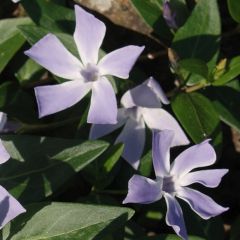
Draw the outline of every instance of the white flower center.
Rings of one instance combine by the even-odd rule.
[[[166,176],[166,177],[159,179],[159,183],[160,182],[162,181],[161,186],[163,192],[166,192],[170,194],[175,195],[175,194],[177,191],[178,185],[175,178],[172,176]]]
[[[81,74],[86,82],[89,82],[96,81],[99,77],[100,76],[98,67],[96,65],[89,63],[81,70]]]

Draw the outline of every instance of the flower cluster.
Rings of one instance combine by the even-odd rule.
[[[91,101],[87,119],[87,123],[92,123],[89,139],[97,139],[123,126],[123,129],[115,141],[124,143],[124,150],[122,156],[133,168],[138,169],[145,143],[145,125],[153,132],[152,151],[152,158],[156,179],[154,180],[136,174],[129,180],[128,193],[123,203],[135,203],[148,204],[159,200],[164,197],[167,204],[166,223],[171,226],[181,238],[188,239],[181,207],[176,198],[186,201],[195,212],[204,219],[218,215],[227,210],[216,203],[209,197],[200,192],[195,190],[188,186],[194,183],[198,183],[210,188],[218,187],[222,177],[229,171],[225,169],[190,171],[194,169],[214,164],[216,160],[216,154],[208,139],[183,151],[170,165],[170,148],[176,146],[190,144],[188,139],[181,127],[172,115],[162,108],[164,104],[170,103],[157,81],[151,77],[141,84],[127,91],[121,98],[121,108],[117,109],[117,101],[113,87],[107,76],[111,75],[123,79],[127,79],[131,70],[137,59],[145,47],[131,45],[112,51],[99,60],[98,54],[106,32],[105,24],[75,4],[76,27],[73,37],[79,53],[79,58],[70,53],[56,36],[49,33],[30,48],[25,54],[55,75],[65,79],[64,83],[55,85],[39,86],[35,88],[35,94],[37,101],[40,118],[67,109],[83,99],[86,94],[91,90]],[[1,214],[0,215],[1,227],[25,210],[4,188],[0,187]],[[169,26],[176,29],[175,15],[171,10],[168,1],[164,1],[164,18]],[[10,157],[0,140],[0,164],[6,162]],[[4,114],[1,114],[0,129],[5,125],[6,119]]]
[[[124,143],[123,158],[130,164],[137,169],[139,165],[141,156],[144,148],[145,138],[145,123],[150,129],[161,130],[167,129],[175,131],[175,136],[171,146],[187,145],[189,141],[181,128],[175,119],[166,111],[162,108],[162,104],[170,104],[159,84],[151,77],[140,85],[126,92],[121,99],[121,103],[123,107],[118,110],[117,124],[113,125],[109,124],[104,125],[100,124],[93,124],[90,133],[90,139],[96,139],[105,135],[111,132],[125,124],[125,126],[123,130],[116,140],[116,143],[120,142]]]

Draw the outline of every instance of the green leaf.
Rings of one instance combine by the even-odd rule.
[[[233,127],[240,131],[240,115],[239,108],[240,96],[240,92],[235,90],[235,89],[225,86],[226,87],[211,88],[209,91],[209,96],[211,99],[213,103],[213,105],[219,116],[222,121],[231,127]]]
[[[142,1],[136,0],[131,0],[132,3],[148,25],[160,36],[164,36],[166,38],[171,38],[171,33],[165,22],[165,21],[162,15],[162,10],[163,0],[150,0],[152,1],[146,0],[140,0]]]
[[[240,75],[240,56],[236,56],[238,57],[233,58],[230,62],[225,71],[217,80],[212,83],[212,85],[217,86],[223,85],[234,79],[239,75]]]
[[[180,93],[173,99],[172,104],[172,108],[174,112],[186,131],[190,136],[195,143],[198,143],[207,138],[213,138],[217,137],[219,133],[218,129],[219,125],[219,118],[214,108],[209,100],[200,93],[192,93],[188,94],[184,93]]]
[[[240,5],[238,0],[228,0],[228,8],[230,13],[232,17],[236,22],[240,23]]]
[[[147,152],[147,154],[143,156],[144,157],[140,160],[140,164],[139,171],[140,175],[142,175],[148,177],[150,176],[152,169],[152,151],[148,151],[150,152]]]
[[[217,59],[219,48],[219,38],[221,31],[221,27],[218,6],[216,0],[202,0],[198,1],[192,13],[183,26],[179,29],[175,35],[173,42],[172,48],[176,51],[180,58],[195,58],[200,59],[208,63],[210,69],[214,67]]]
[[[45,70],[38,64],[31,59],[28,59],[15,75],[19,81],[20,84],[24,86],[28,84],[35,83],[36,83],[36,81],[42,77],[45,72]]]
[[[19,26],[19,28],[21,32],[29,43],[32,45],[34,44],[41,39],[50,32],[40,27],[34,26],[27,26],[21,25],[23,26]],[[55,33],[55,34],[66,47],[69,51],[79,58],[78,56],[78,52],[72,36],[68,34],[62,33]]]
[[[108,146],[107,142],[97,141],[90,141],[82,143],[80,140],[73,140],[53,138],[48,137],[8,135],[1,137],[6,148],[12,158],[12,159],[0,167],[0,184],[4,186],[23,203],[37,201],[44,199],[44,197],[48,196],[57,190],[68,180],[84,167],[90,163],[105,151]]]
[[[208,79],[208,67],[206,63],[199,59],[191,58],[189,59],[184,59],[179,61],[178,64],[178,65],[180,68],[181,75],[185,77],[186,80],[187,78],[187,85],[189,86],[197,84],[201,82],[206,82]]]
[[[75,26],[75,16],[73,10],[64,7],[47,0],[36,0],[32,1],[26,0],[21,0],[21,3],[28,14],[33,21],[38,25],[52,32],[63,32],[72,33]]]
[[[17,28],[18,25],[23,24],[28,24],[31,22],[29,18],[18,18],[16,19],[5,19],[0,21],[0,30],[1,34],[0,39],[0,72],[3,72],[2,71],[15,54],[21,47],[24,44],[25,40]]]
[[[12,82],[6,82],[1,85],[0,86],[0,110],[7,113],[7,114],[21,122],[34,122],[38,121],[37,112],[36,114],[35,107],[35,101],[34,97],[27,92],[19,88],[19,87],[16,83]],[[21,111],[18,110],[21,109]]]
[[[92,183],[97,189],[103,189],[109,185],[113,180],[117,172],[118,169],[119,171],[120,158],[124,148],[124,144],[118,144],[114,145],[110,148],[99,158],[91,164],[88,165],[84,170],[84,174],[88,181]]]
[[[50,203],[31,204],[27,208],[27,212],[21,215],[10,224],[7,225],[3,230],[3,240],[11,239],[12,240],[60,240],[77,240],[81,239],[88,240],[100,240],[105,239],[104,237],[110,233],[112,233],[123,226],[127,220],[131,218],[134,212],[133,210],[121,207],[112,207],[73,203],[61,203],[54,202]]]

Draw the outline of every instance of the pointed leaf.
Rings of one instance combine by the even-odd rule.
[[[54,202],[50,203],[31,204],[27,208],[27,212],[5,227],[3,231],[3,240],[9,239],[14,240],[67,240],[65,239],[77,240],[81,239],[88,240],[97,240],[106,239],[103,237],[122,227],[128,219],[132,217],[133,213],[133,210],[121,207],[112,207],[91,205],[87,204],[67,203],[61,203]],[[8,232],[10,227],[10,233]]]
[[[198,58],[203,60],[209,63],[208,65],[210,69],[214,66],[217,59],[219,48],[219,38],[221,31],[219,12],[217,2],[216,0],[202,0],[197,2],[195,7],[184,25],[179,29],[175,35],[173,42],[172,48],[176,51],[180,58]]]
[[[23,203],[27,203],[41,200],[48,196],[57,190],[68,180],[72,177],[79,171],[99,156],[108,146],[107,142],[99,141],[90,141],[82,143],[80,140],[60,139],[56,138],[32,136],[13,136],[10,135],[2,137],[3,142],[12,159],[0,167],[0,184],[4,186],[16,197]]]
[[[26,0],[21,0],[21,3],[28,14],[33,21],[38,25],[52,32],[65,32],[72,33],[75,26],[75,22],[74,11],[68,8],[59,5],[47,0],[36,0],[32,1]]]
[[[17,28],[18,25],[25,24],[30,24],[30,21],[31,22],[29,18],[20,18],[16,19],[5,19],[0,21],[0,30],[1,34],[0,39],[0,72],[2,71],[15,54],[21,47],[24,44],[25,40],[22,36]]]
[[[228,8],[230,13],[232,17],[236,22],[240,23],[240,5],[238,0],[228,0]]]
[[[114,179],[115,175],[117,174],[117,170],[119,170],[120,164],[121,159],[120,158],[123,151],[124,145],[119,143],[119,144],[114,145],[105,152],[104,154],[91,164],[87,166],[84,170],[84,174],[88,181],[92,183],[97,189],[103,189],[109,185]]]
[[[207,138],[215,138],[219,133],[219,119],[217,114],[210,101],[200,93],[192,93],[188,94],[184,93],[180,93],[173,99],[172,104],[172,108],[177,117],[186,131],[191,137],[196,144]]]

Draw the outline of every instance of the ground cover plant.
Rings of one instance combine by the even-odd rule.
[[[0,237],[4,240],[61,240],[65,239],[82,240],[188,240],[238,240],[240,236],[240,166],[239,162],[240,142],[240,86],[239,82],[240,68],[240,5],[237,0],[105,0],[22,0],[18,1],[2,0],[0,6],[0,183]]]

